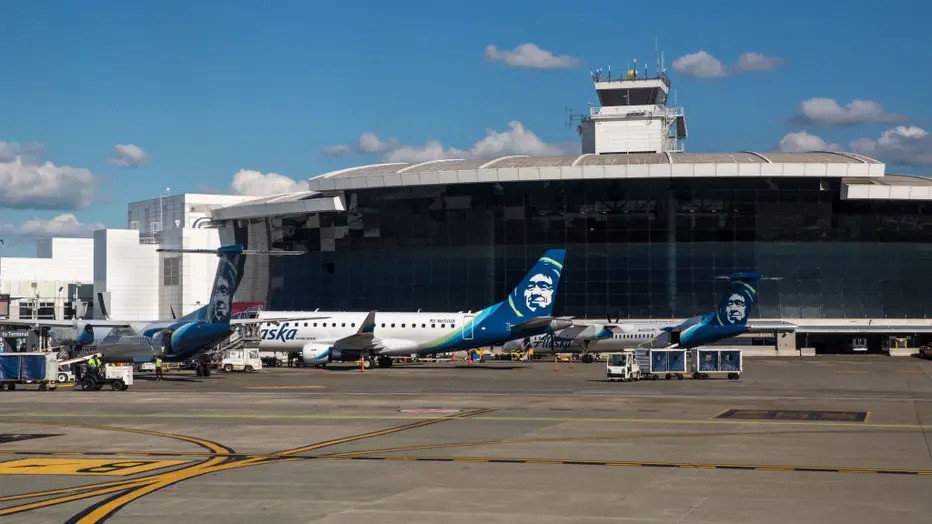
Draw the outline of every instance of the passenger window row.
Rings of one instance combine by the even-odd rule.
[[[327,322],[320,323],[314,322],[311,327],[327,327]],[[294,322],[292,327],[299,327],[300,323],[298,322]],[[337,327],[337,323],[330,323],[330,327]],[[391,329],[396,327],[396,323],[391,323],[390,325]],[[412,323],[410,327],[415,328],[418,327],[416,323]],[[427,323],[422,323],[420,327],[425,328],[427,327]],[[446,329],[446,324],[439,324],[442,329]],[[309,323],[304,321],[303,327],[308,327]],[[285,322],[282,327],[289,327],[289,323]],[[400,327],[405,328],[407,324],[405,323],[401,323]],[[429,327],[436,328],[436,324],[431,323]],[[455,324],[450,324],[450,329],[455,329]],[[346,323],[341,323],[339,327],[346,327]],[[356,323],[350,323],[350,327],[356,327]],[[381,323],[382,328],[386,328],[386,323]]]
[[[388,326],[392,328],[396,328],[396,323],[390,323]],[[427,323],[422,323],[420,327],[423,328],[427,328]],[[406,328],[407,323],[401,323],[400,326],[402,328]],[[418,327],[416,323],[412,323],[411,326],[413,329]],[[430,324],[430,328],[437,328],[435,323]],[[381,323],[381,327],[383,328],[387,327],[386,323]],[[445,329],[447,324],[440,324],[440,327]],[[450,324],[450,329],[455,329],[455,324]]]

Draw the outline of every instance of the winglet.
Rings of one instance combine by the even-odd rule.
[[[362,323],[357,331],[358,334],[373,333],[375,328],[376,323],[375,321],[376,311],[372,310],[368,314]]]

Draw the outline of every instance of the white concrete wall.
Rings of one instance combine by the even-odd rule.
[[[95,295],[101,292],[110,292],[110,315],[112,319],[127,320],[159,320],[159,296],[160,274],[159,256],[156,245],[139,243],[139,232],[134,230],[109,229],[94,232],[94,249],[95,253],[94,274]]]
[[[37,296],[40,302],[55,302],[55,318],[62,318],[65,302],[72,300],[68,295],[68,284],[89,284],[93,282],[93,240],[88,238],[55,238],[38,240],[37,245],[37,257],[0,257],[0,293],[22,298],[11,302],[10,318],[18,318],[19,306],[23,300],[34,300]]]

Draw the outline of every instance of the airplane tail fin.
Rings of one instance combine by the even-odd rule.
[[[749,317],[752,313],[758,297],[757,288],[763,276],[759,273],[755,272],[733,273],[726,278],[729,282],[729,287],[715,313],[715,319],[719,325],[746,325]]]
[[[300,255],[304,252],[296,251],[258,250],[245,250],[242,245],[233,244],[222,246],[216,250],[204,249],[182,249],[164,248],[156,250],[161,252],[215,254],[220,258],[217,268],[209,301],[206,306],[195,312],[199,320],[212,323],[229,324],[232,313],[232,301],[242,279],[245,262],[245,256],[254,254],[274,256],[287,255]]]
[[[548,249],[507,297],[505,309],[510,316],[512,325],[520,325],[536,317],[551,317],[565,257],[565,249]]]

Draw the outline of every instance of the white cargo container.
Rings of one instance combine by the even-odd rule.
[[[740,349],[703,349],[697,348],[691,350],[690,368],[694,379],[706,379],[712,376],[720,376],[724,375],[731,379],[735,380],[739,378],[743,370],[742,353]]]

